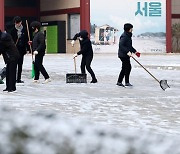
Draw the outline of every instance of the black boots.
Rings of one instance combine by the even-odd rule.
[[[116,85],[123,87],[126,87],[121,83],[119,82],[118,81]]]
[[[126,87],[124,86],[128,87],[132,87],[133,85],[129,83],[126,83],[125,85],[119,82],[117,82],[117,85],[122,87]]]
[[[134,86],[132,84],[128,83],[126,83],[125,86],[130,86],[128,87]]]
[[[23,83],[25,82],[21,80],[17,80],[16,83]]]
[[[91,79],[93,80],[89,83],[97,83],[97,79]]]

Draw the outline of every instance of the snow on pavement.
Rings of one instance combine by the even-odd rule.
[[[135,62],[131,58],[132,66],[130,81],[134,86],[131,88],[123,88],[116,86],[117,80],[121,66],[121,63],[116,54],[95,54],[92,66],[98,80],[98,84],[90,84],[90,75],[88,74],[88,84],[65,84],[65,75],[68,73],[74,73],[74,68],[72,56],[71,54],[56,54],[54,55],[46,55],[44,59],[44,64],[51,78],[52,82],[45,84],[41,84],[44,80],[41,75],[41,83],[37,84],[32,83],[31,74],[31,55],[26,55],[25,57],[22,78],[25,82],[23,85],[17,83],[17,93],[6,93],[1,91],[5,88],[5,85],[0,85],[0,100],[1,106],[6,106],[13,110],[31,113],[44,112],[53,112],[59,115],[63,118],[82,119],[93,123],[99,125],[111,126],[117,128],[148,130],[161,134],[172,135],[176,136],[180,134],[180,103],[180,54],[167,54],[152,55],[144,54],[138,59],[158,80],[166,79],[171,88],[164,91],[160,88],[159,83],[156,81]],[[77,71],[80,72],[80,62],[81,58],[80,55],[77,59]],[[4,64],[1,55],[0,60],[0,68],[3,68]]]

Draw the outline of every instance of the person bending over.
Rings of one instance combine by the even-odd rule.
[[[89,38],[88,37],[88,32],[86,30],[82,30],[73,37],[73,41],[71,43],[73,47],[76,39],[77,41],[77,38],[79,38],[80,46],[80,50],[76,55],[75,53],[74,58],[78,56],[78,55],[82,55],[81,66],[81,73],[86,73],[85,68],[87,69],[87,70],[90,74],[92,78],[91,82],[89,83],[97,83],[97,80],[95,75],[91,67],[91,63],[93,59],[93,51],[91,42]]]
[[[17,64],[19,56],[19,54],[18,50],[15,45],[11,36],[11,35],[5,32],[2,32],[0,29],[0,54],[2,54],[4,60],[6,65],[6,88],[2,91],[12,92],[16,91],[16,72]]]

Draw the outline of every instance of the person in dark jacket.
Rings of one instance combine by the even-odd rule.
[[[17,17],[14,17],[13,22],[14,22],[14,26],[12,30],[11,31],[11,35],[16,46],[19,52],[20,56],[18,60],[18,64],[17,67],[18,65],[17,69],[18,67],[17,74],[17,83],[23,83],[25,82],[21,80],[22,68],[23,66],[24,56],[27,52],[28,50],[29,52],[28,37],[27,28],[26,30],[25,26],[22,25],[22,21],[20,17],[19,16],[15,16]]]
[[[123,86],[124,88],[124,84],[122,83],[124,76],[125,78],[125,86],[132,86],[132,85],[129,80],[130,73],[131,71],[131,67],[130,58],[132,55],[132,53],[136,54],[139,58],[140,57],[140,53],[135,50],[132,45],[132,41],[131,36],[132,38],[133,25],[129,23],[125,23],[127,24],[124,24],[124,31],[122,35],[120,36],[119,45],[118,56],[120,59],[122,63],[122,68],[120,73],[119,76],[117,83],[118,86]]]
[[[75,53],[74,58],[77,57],[77,56],[82,54],[81,67],[81,73],[85,73],[86,72],[85,70],[85,66],[87,70],[91,75],[92,79],[91,83],[97,83],[97,80],[95,75],[91,67],[91,63],[93,59],[93,51],[91,42],[89,38],[88,37],[88,32],[85,30],[80,31],[82,32],[77,33],[74,37],[72,42],[71,43],[73,47],[75,40],[77,40],[77,38],[79,38],[80,46],[80,50],[76,55]]]
[[[11,35],[5,32],[2,32],[0,29],[0,55],[1,53],[3,57],[6,65],[6,89],[2,90],[5,91],[12,92],[16,91],[16,74],[17,62],[19,57],[19,53],[18,50],[15,45],[12,39]]]
[[[46,80],[42,83],[47,83],[51,81],[49,76],[43,65],[43,58],[45,54],[46,45],[45,44],[45,38],[44,34],[40,31],[41,23],[37,21],[33,21],[30,26],[32,29],[32,30],[34,33],[33,41],[28,43],[32,43],[33,54],[35,55],[35,61],[34,65],[35,73],[34,82],[39,82],[39,80],[40,72],[41,72],[45,79]]]

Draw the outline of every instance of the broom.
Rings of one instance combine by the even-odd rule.
[[[32,67],[31,78],[34,78],[35,74],[34,65],[34,61],[32,48],[31,44],[29,44],[30,48],[30,50],[32,57]],[[31,41],[30,38],[29,30],[28,21],[26,19],[26,24],[28,36],[28,40]]]

